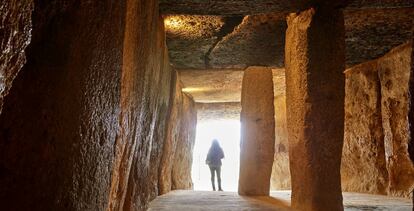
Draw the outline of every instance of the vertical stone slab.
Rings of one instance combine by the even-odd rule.
[[[124,43],[125,9],[125,1],[95,0],[84,2],[61,0],[53,0],[46,2],[36,1],[32,17],[33,22],[32,41],[26,51],[27,61],[14,81],[4,102],[3,110],[0,116],[0,200],[3,210],[106,210],[108,203],[114,155],[114,147],[119,127],[120,100],[122,60]],[[28,1],[11,1],[13,5],[24,4]],[[22,20],[20,27],[27,27],[27,22]],[[23,8],[9,14],[25,12]]]
[[[241,102],[242,106],[241,117],[240,171],[239,180],[239,186],[238,193],[241,195],[269,195],[270,185],[270,180],[274,156],[275,130],[274,107],[274,103],[273,80],[271,68],[259,67],[251,67],[246,69],[243,77],[242,88],[242,95]]]
[[[342,190],[348,192],[358,192],[376,194],[385,194],[388,183],[388,175],[386,165],[384,141],[384,135],[382,123],[381,102],[381,85],[379,81],[378,71],[378,66],[375,60],[352,67],[346,71],[345,102],[345,110],[344,145],[343,149],[341,170],[342,184]]]
[[[113,177],[111,191],[110,210],[146,210],[148,203],[158,195],[159,165],[165,138],[167,115],[169,111],[172,70],[168,60],[168,54],[165,41],[165,34],[164,23],[158,12],[158,0],[127,0],[127,9],[123,60],[121,100],[121,131],[117,141],[116,165],[113,171]]]
[[[175,154],[177,146],[177,142],[179,138],[180,132],[183,100],[183,94],[181,90],[182,88],[179,77],[178,72],[175,72],[173,76],[173,81],[171,90],[170,113],[169,111],[167,131],[163,148],[163,152],[160,164],[159,175],[159,195],[165,194],[171,191],[172,185],[172,170],[174,162]]]
[[[273,166],[272,170],[271,185],[271,190],[290,190],[291,188],[290,176],[289,161],[288,138],[286,116],[286,95],[276,96],[275,97],[274,103],[275,107],[275,150]]]
[[[285,60],[286,70],[287,100],[287,113],[290,165],[292,189],[292,207],[301,210],[343,210],[340,175],[340,169],[344,129],[344,97],[345,79],[343,73],[345,66],[344,21],[342,11],[338,9],[328,8],[311,8],[297,14],[291,14],[288,18],[288,27],[286,39],[286,55]]]
[[[411,44],[408,43],[395,48],[384,56],[377,60],[378,66],[378,72],[381,85],[381,94],[382,116],[383,125],[385,137],[385,151],[389,178],[388,191],[388,195],[408,197],[414,185],[414,169],[408,153],[409,133],[409,124],[408,120],[409,112],[409,83],[411,64]]]
[[[408,144],[408,148],[409,156],[413,164],[414,164],[414,47],[412,48],[411,59],[411,65],[409,81],[409,116],[408,114],[409,120],[409,129],[410,134]],[[412,45],[414,46],[414,35],[413,33]],[[413,199],[414,201],[414,196]]]
[[[182,111],[181,115],[180,128],[175,154],[173,162],[174,162],[172,169],[171,175],[172,181],[172,190],[183,189],[192,189],[193,185],[191,177],[192,158],[195,141],[197,120],[197,113],[195,103],[192,98],[185,94],[182,94]]]

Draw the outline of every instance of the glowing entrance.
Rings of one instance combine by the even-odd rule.
[[[216,121],[212,120],[198,123],[195,144],[193,154],[192,177],[194,185],[194,190],[211,190],[210,171],[208,165],[205,164],[205,160],[213,139],[218,139],[220,144],[224,151],[225,157],[222,161],[223,164],[221,169],[222,187],[224,191],[237,191],[238,186],[239,168],[240,144],[240,122],[237,120],[224,120]]]

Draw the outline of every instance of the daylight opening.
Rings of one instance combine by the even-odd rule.
[[[197,124],[197,128],[195,144],[193,154],[192,177],[194,185],[194,190],[212,190],[209,167],[205,162],[207,154],[213,139],[217,139],[224,152],[225,157],[222,161],[221,173],[222,187],[224,191],[237,191],[238,186],[239,168],[240,144],[240,120],[210,120],[208,121],[204,121]]]

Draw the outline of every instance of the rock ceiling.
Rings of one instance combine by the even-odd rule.
[[[174,0],[163,0],[161,4],[161,10],[164,14],[170,58],[172,65],[180,71],[185,91],[192,95],[197,102],[238,102],[240,98],[240,89],[243,70],[249,66],[269,66],[275,68],[273,76],[279,79],[275,83],[275,95],[284,91],[284,53],[286,24],[285,17],[290,9],[282,5],[288,5],[287,0],[280,0],[275,3],[271,0],[255,0],[251,1],[235,0],[226,1]],[[414,0],[385,0],[381,1],[368,0],[354,2],[344,12],[346,32],[346,61],[348,67],[380,57],[395,47],[411,39],[414,22]],[[179,15],[181,14],[196,14],[194,15]]]
[[[190,94],[196,102],[203,103],[219,103],[240,102],[243,71],[241,70],[227,69],[229,70],[205,70],[199,71],[189,70],[179,71],[181,80],[185,87],[182,92]],[[272,69],[274,86],[274,96],[285,95],[285,71],[281,68]]]

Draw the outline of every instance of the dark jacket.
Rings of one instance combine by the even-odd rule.
[[[224,157],[224,153],[221,147],[219,146],[213,145],[210,149],[207,156],[206,163],[210,166],[221,166],[222,164],[221,159],[225,158]]]

